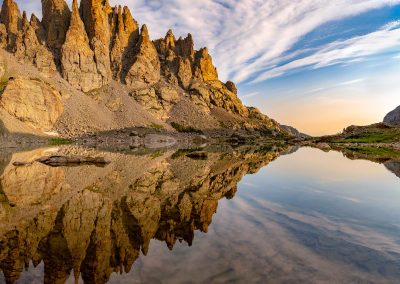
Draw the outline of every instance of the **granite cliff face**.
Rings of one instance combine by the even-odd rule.
[[[43,19],[39,20],[34,14],[29,21],[25,12],[21,14],[16,2],[12,0],[3,0],[0,18],[0,46],[15,56],[11,58],[2,53],[0,60],[7,63],[1,79],[6,86],[8,77],[33,77],[42,84],[47,84],[61,92],[60,85],[65,89],[62,103],[64,111],[57,121],[52,121],[51,130],[63,133],[79,134],[79,132],[109,130],[108,126],[86,119],[79,131],[68,127],[79,120],[78,115],[97,106],[97,113],[103,113],[102,107],[108,107],[106,96],[112,97],[111,91],[121,90],[112,103],[112,114],[103,116],[109,120],[118,121],[117,127],[138,126],[140,122],[128,124],[116,113],[123,111],[118,107],[124,101],[129,108],[140,108],[154,117],[158,124],[167,128],[173,122],[188,126],[196,125],[199,129],[212,129],[219,128],[253,130],[265,133],[287,133],[279,124],[259,112],[244,106],[237,95],[237,88],[233,82],[224,83],[219,80],[218,73],[207,47],[196,51],[192,36],[176,38],[170,29],[164,38],[152,41],[145,24],[140,28],[128,8],[119,6],[111,7],[107,0],[73,0],[72,12],[64,0],[42,0]],[[10,115],[23,122],[21,118],[8,111]],[[2,106],[8,110],[7,101],[3,101]],[[77,105],[70,109],[74,103],[69,101],[74,99]],[[5,97],[9,96],[5,87]]]
[[[189,245],[193,244],[195,231],[206,232],[218,207],[219,200],[223,198],[233,198],[236,192],[238,183],[244,175],[255,172],[279,156],[279,150],[264,151],[246,149],[242,151],[210,153],[208,160],[195,160],[170,151],[156,155],[143,155],[137,156],[113,153],[100,153],[95,151],[66,147],[58,150],[58,154],[104,155],[112,162],[104,168],[92,166],[68,167],[49,167],[37,162],[19,167],[12,165],[16,162],[30,162],[50,152],[51,148],[0,156],[0,226],[0,270],[8,283],[33,281],[24,278],[24,266],[30,262],[35,266],[44,265],[44,283],[64,283],[73,274],[88,283],[106,283],[113,272],[128,273],[142,252],[146,256],[152,239],[164,242],[171,250],[177,241],[184,241]]]

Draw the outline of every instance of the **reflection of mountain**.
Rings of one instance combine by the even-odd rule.
[[[86,166],[70,168],[53,168],[37,163],[21,167],[15,167],[11,164],[16,161],[30,161],[45,154],[46,150],[37,150],[26,153],[14,154],[10,162],[5,168],[0,180],[1,191],[0,206],[0,267],[8,283],[12,283],[19,278],[23,270],[31,261],[35,266],[44,262],[45,283],[63,283],[69,278],[72,271],[87,283],[106,283],[112,272],[129,272],[140,252],[147,253],[151,239],[163,240],[171,250],[177,240],[185,240],[190,246],[193,241],[195,229],[206,233],[218,206],[218,201],[224,197],[230,198],[235,195],[238,183],[244,175],[254,172],[279,156],[279,151],[262,152],[250,151],[222,153],[210,153],[208,160],[195,160],[176,155],[172,158],[170,153],[147,156],[131,156],[120,154],[104,154],[113,162],[105,168]],[[69,148],[60,151],[76,154],[82,150]],[[89,150],[85,150],[85,155],[96,155]]]
[[[384,163],[385,167],[390,171],[394,173],[396,176],[400,178],[400,160],[398,159],[393,159]]]
[[[400,177],[400,160],[397,152],[392,152],[392,151],[375,154],[359,152],[358,148],[344,148],[340,147],[341,148],[334,148],[334,150],[340,151],[347,158],[353,160],[358,160],[358,159],[371,161],[376,163],[383,164],[386,168],[388,170],[393,173],[398,177]],[[361,150],[364,148],[359,148]]]

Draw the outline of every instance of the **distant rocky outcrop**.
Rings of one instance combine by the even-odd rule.
[[[392,125],[400,125],[400,106],[386,115],[383,122]]]
[[[281,125],[282,127],[283,128],[287,130],[287,131],[291,133],[295,136],[301,138],[307,138],[311,137],[311,136],[301,132],[295,128],[291,126],[283,125]]]
[[[128,8],[119,6],[111,7],[108,0],[81,0],[79,6],[77,0],[72,1],[72,12],[65,0],[42,0],[42,21],[33,14],[29,21],[26,12],[21,13],[16,2],[12,0],[4,0],[0,16],[0,46],[15,56],[19,66],[15,68],[5,67],[3,82],[7,85],[7,77],[33,78],[32,73],[40,81],[60,91],[61,86],[69,93],[59,102],[65,111],[56,125],[51,121],[56,131],[73,135],[87,130],[96,131],[109,129],[110,123],[119,127],[136,126],[140,123],[127,125],[126,110],[121,110],[123,104],[132,109],[140,108],[158,120],[158,125],[177,123],[204,129],[242,129],[246,131],[259,131],[270,134],[289,133],[276,122],[255,109],[245,107],[238,97],[236,85],[230,81],[224,83],[219,80],[217,69],[207,48],[196,50],[192,34],[176,39],[171,29],[164,38],[152,41],[147,26],[143,25],[141,29]],[[105,120],[111,121],[100,125],[90,119],[100,113]],[[9,100],[0,98],[2,107],[9,112],[15,106],[7,105]],[[42,105],[37,107],[51,114],[53,109],[48,109],[49,105]],[[71,127],[72,121],[80,121],[80,127]],[[103,110],[103,106],[114,112],[107,115]],[[15,116],[19,121],[26,122],[25,118]],[[34,124],[37,129],[43,130],[42,126]],[[36,67],[38,72],[32,70],[31,65]],[[16,64],[10,59],[7,64]],[[118,94],[110,94],[117,89]],[[46,93],[39,96],[45,99]],[[84,115],[80,119],[76,115]],[[134,118],[139,122],[142,118]],[[36,108],[29,106],[32,111]],[[0,61],[4,61],[3,55]],[[47,130],[50,124],[46,124]]]

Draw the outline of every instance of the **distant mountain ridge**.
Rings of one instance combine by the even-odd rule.
[[[26,12],[21,13],[16,2],[12,0],[4,0],[0,16],[0,46],[13,56],[0,52],[0,73],[3,91],[0,100],[0,116],[9,132],[18,131],[33,133],[55,132],[68,137],[84,133],[139,126],[154,126],[171,129],[171,124],[182,125],[183,129],[196,128],[206,131],[221,130],[234,132],[238,130],[258,132],[267,135],[291,135],[275,121],[264,115],[258,109],[245,107],[237,96],[237,88],[233,82],[221,82],[207,48],[195,50],[192,35],[177,40],[170,29],[164,38],[151,41],[146,24],[140,28],[128,7],[110,7],[108,0],[89,0],[73,1],[71,11],[64,0],[41,0],[43,19],[39,20],[33,13],[29,20]]]

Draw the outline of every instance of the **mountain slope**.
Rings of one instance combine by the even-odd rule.
[[[163,39],[151,41],[146,24],[140,28],[127,7],[112,7],[105,0],[81,0],[80,5],[74,0],[71,11],[64,0],[42,0],[43,18],[41,22],[34,14],[28,21],[26,12],[21,14],[14,0],[4,0],[0,17],[0,46],[8,52],[0,51],[0,71],[2,91],[0,99],[0,119],[5,120],[4,115],[10,122],[4,125],[10,132],[45,133],[56,132],[64,136],[77,136],[83,133],[140,126],[145,127],[156,126],[172,130],[171,124],[199,129],[206,133],[215,131],[232,132],[238,130],[277,135],[288,135],[287,131],[275,121],[260,113],[257,109],[245,107],[238,97],[235,84],[231,82],[224,83],[219,80],[217,70],[207,49],[195,50],[192,35],[177,39],[170,30]],[[14,127],[22,123],[24,127]]]

